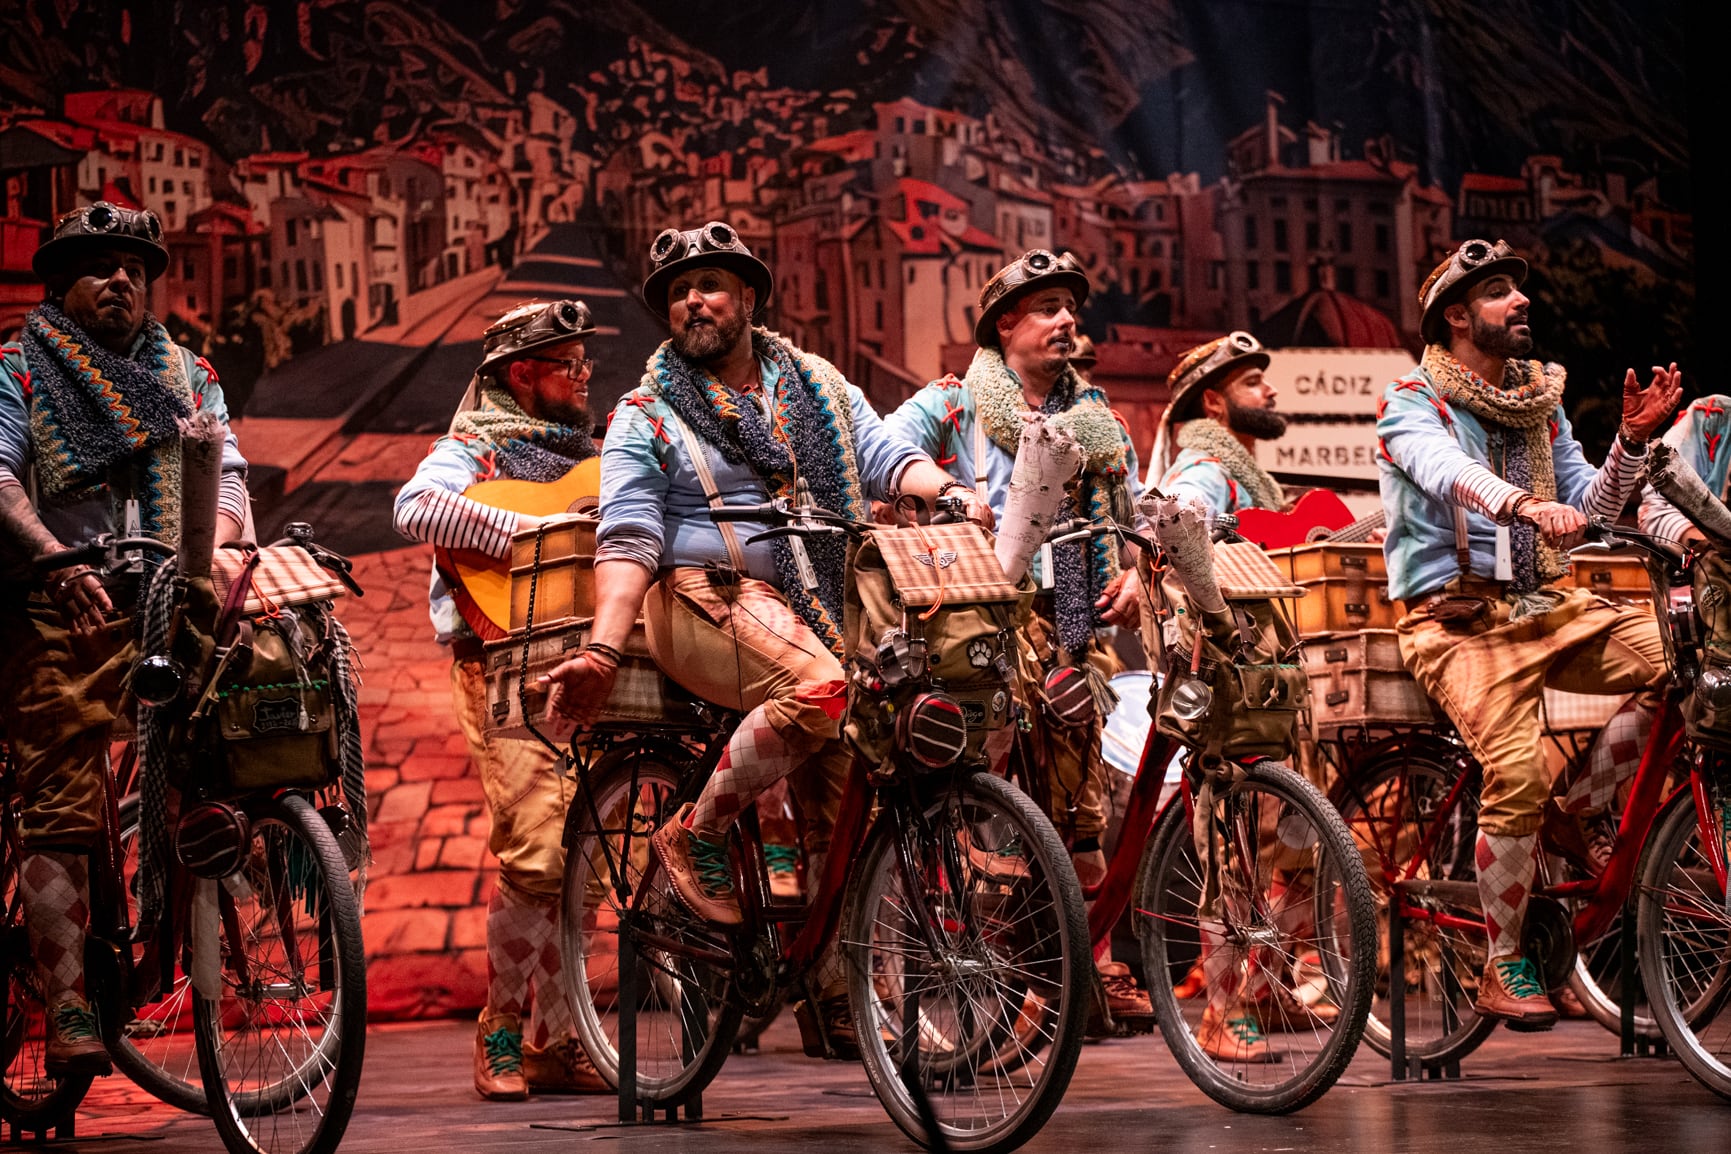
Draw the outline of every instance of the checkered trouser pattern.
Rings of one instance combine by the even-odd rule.
[[[1638,770],[1646,740],[1655,716],[1655,710],[1651,702],[1637,695],[1629,700],[1614,714],[1600,734],[1590,752],[1586,770],[1572,783],[1561,805],[1568,813],[1600,813],[1606,811],[1615,800],[1618,788]]]
[[[496,885],[489,903],[487,924],[488,988],[488,1014],[506,1014],[522,1018],[528,1006],[532,986],[538,993],[553,988],[558,979],[556,969],[550,982],[544,967],[549,952],[557,956],[557,903],[535,900],[508,886]]]
[[[1488,834],[1481,831],[1477,837],[1475,852],[1478,885],[1490,943],[1488,956],[1492,959],[1521,954],[1521,932],[1534,878],[1537,835],[1511,836]]]
[[[699,837],[712,842],[721,842],[744,808],[785,777],[812,753],[809,747],[799,748],[771,726],[765,706],[760,706],[745,715],[696,802],[687,824]]]
[[[84,997],[83,949],[88,915],[88,861],[84,855],[57,851],[31,851],[23,855],[19,880],[27,925],[28,942],[42,978],[46,1004],[51,1007],[71,997]]]

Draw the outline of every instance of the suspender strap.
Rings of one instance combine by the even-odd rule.
[[[667,423],[674,425],[680,433],[688,457],[703,489],[710,509],[718,509],[724,506],[708,460],[705,447],[692,429],[677,414],[670,405],[666,405]],[[733,522],[716,521],[716,525],[722,536],[732,568],[741,573],[746,572],[745,557]]]
[[[975,487],[978,500],[982,506],[988,506],[987,449],[987,440],[976,400],[976,409],[973,430],[973,455],[975,474]]]
[[[1454,506],[1454,521],[1457,561],[1461,576],[1465,577],[1471,573],[1471,562],[1467,515],[1465,507],[1457,502]]]

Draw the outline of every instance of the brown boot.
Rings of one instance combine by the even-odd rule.
[[[1195,1034],[1198,1045],[1207,1055],[1218,1061],[1234,1063],[1257,1064],[1279,1060],[1269,1047],[1257,1019],[1242,1005],[1230,1014],[1218,1011],[1215,1006],[1209,1005],[1204,1012]]]
[[[600,1074],[580,1040],[572,1036],[541,1049],[525,1043],[522,1056],[522,1070],[529,1090],[537,1093],[560,1094],[610,1094],[615,1090]]]
[[[47,1014],[49,1031],[45,1052],[45,1069],[49,1075],[60,1077],[72,1074],[99,1076],[110,1075],[112,1067],[108,1053],[99,1032],[94,1014],[86,1000],[75,996],[52,1007]]]
[[[1488,963],[1480,984],[1475,1009],[1481,1016],[1503,1020],[1510,1029],[1518,1031],[1542,1031],[1551,1029],[1557,1021],[1557,1011],[1547,996],[1532,963],[1518,954],[1493,959]]]
[[[1251,1004],[1251,1009],[1265,1033],[1291,1032],[1330,1029],[1338,1018],[1339,1008],[1324,1000],[1312,1005],[1303,1002],[1283,988],[1275,988]]]
[[[799,850],[796,846],[771,843],[764,843],[763,850],[768,876],[769,889],[772,897],[780,901],[798,901],[802,896],[798,872]]]
[[[1144,1019],[1151,1022],[1154,1014],[1149,995],[1134,978],[1128,965],[1120,962],[1100,962],[1097,967],[1106,995],[1107,1007],[1114,1020],[1129,1025],[1128,1019]]]
[[[712,843],[698,837],[684,825],[685,820],[694,807],[688,802],[674,818],[655,830],[651,837],[651,846],[666,871],[675,894],[685,906],[699,917],[719,925],[736,926],[743,923],[743,917],[733,885],[729,858],[725,843]]]
[[[956,830],[957,845],[964,855],[966,866],[994,883],[1012,885],[1028,879],[1032,874],[1019,846],[989,848],[976,846],[972,832],[964,825]]]
[[[520,1021],[516,1015],[491,1014],[484,1010],[479,1020],[474,1053],[474,1086],[483,1099],[495,1101],[519,1101],[527,1099],[529,1091],[523,1072],[523,1053]]]

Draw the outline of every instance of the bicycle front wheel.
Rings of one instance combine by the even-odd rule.
[[[1682,791],[1665,806],[1650,837],[1641,878],[1637,923],[1640,968],[1651,1013],[1682,1064],[1698,1081],[1718,1095],[1731,1100],[1731,939],[1731,910],[1712,860],[1712,838],[1723,855],[1731,816],[1725,803],[1709,804],[1705,823],[1690,791]]]
[[[1082,896],[1069,856],[1047,817],[1017,788],[991,775],[977,774],[934,787],[925,801],[886,808],[855,871],[843,915],[840,946],[849,969],[850,995],[862,1058],[874,1090],[895,1124],[918,1143],[931,1145],[927,1129],[935,1124],[949,1150],[1008,1152],[1038,1133],[1064,1094],[1077,1063],[1088,1009],[1091,954]],[[1006,1061],[1006,1048],[1020,1048],[1019,1061]]]
[[[192,998],[199,1065],[212,1116],[225,1147],[237,1154],[328,1154],[340,1143],[355,1104],[364,1056],[366,1016],[365,960],[355,895],[345,859],[327,822],[303,796],[291,795],[247,806],[252,825],[251,849],[241,871],[217,883],[220,930],[217,959],[223,990],[220,999]]]
[[[609,755],[597,765],[573,803],[568,821],[561,929],[564,971],[578,1035],[602,1077],[617,1088],[622,1065],[633,1070],[638,1099],[675,1105],[706,1087],[724,1063],[742,1019],[743,1008],[732,995],[731,947],[725,937],[675,900],[650,850],[649,837],[676,813],[687,769],[671,759],[638,751],[638,756]],[[637,958],[630,974],[636,1025],[627,1035],[621,1033],[620,942],[628,940]]]
[[[1134,909],[1149,990],[1158,1023],[1176,1060],[1196,1085],[1219,1103],[1244,1112],[1283,1113],[1306,1106],[1329,1089],[1349,1065],[1368,1019],[1376,970],[1375,908],[1362,859],[1344,823],[1316,787],[1283,765],[1265,759],[1246,767],[1240,779],[1214,793],[1209,812],[1193,815],[1185,804],[1168,805],[1145,850]],[[1176,988],[1199,959],[1206,986],[1204,994],[1181,1000]]]

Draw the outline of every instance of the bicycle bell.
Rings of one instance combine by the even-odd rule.
[[[1710,664],[1702,669],[1695,682],[1694,691],[1698,699],[1705,705],[1715,710],[1723,710],[1731,707],[1731,667]]]

